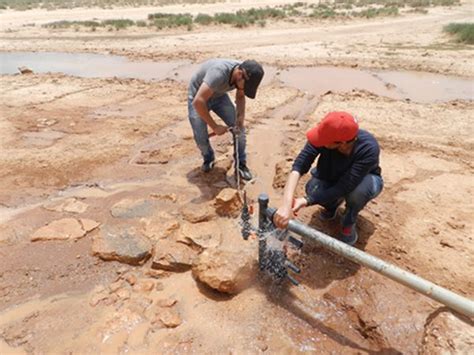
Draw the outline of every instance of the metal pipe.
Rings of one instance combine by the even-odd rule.
[[[312,239],[321,246],[352,261],[369,268],[432,299],[441,303],[460,313],[469,317],[474,317],[474,302],[466,298],[446,289],[398,267],[342,242],[312,228],[294,219],[289,222],[288,229],[298,235]],[[275,209],[268,209],[265,213],[270,220],[273,220]]]
[[[258,228],[258,241],[259,245],[258,258],[259,268],[262,272],[265,268],[266,262],[265,257],[266,243],[266,239],[264,234],[266,231],[267,226],[269,222],[266,212],[268,208],[269,198],[267,194],[261,193],[258,198],[259,209]]]

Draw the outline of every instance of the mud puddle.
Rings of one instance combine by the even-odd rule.
[[[474,82],[469,79],[421,72],[399,71],[375,71],[325,66],[315,67],[292,67],[281,70],[271,66],[265,66],[266,75],[263,84],[267,84],[276,78],[284,84],[316,96],[329,92],[349,92],[353,90],[366,90],[380,96],[389,97],[398,100],[408,100],[424,103],[449,101],[458,99],[471,101],[474,97]],[[188,61],[172,61],[160,62],[148,61],[134,62],[125,57],[120,56],[84,53],[72,53],[50,52],[39,53],[31,52],[8,52],[0,54],[0,74],[14,74],[19,72],[19,68],[25,66],[37,73],[58,72],[73,76],[106,78],[110,77],[131,78],[146,80],[156,80],[171,79],[187,82],[198,68],[199,64],[192,64]]]
[[[30,52],[15,52],[13,53],[0,53],[0,74],[13,74],[19,72],[18,68],[25,66],[37,73],[60,72],[69,75],[91,78],[105,78],[109,77],[132,78],[147,80],[161,80],[167,77],[171,70],[189,62],[181,61],[160,62],[148,61],[135,62],[129,61],[126,57],[109,55],[82,53],[71,53],[49,52],[38,53]]]

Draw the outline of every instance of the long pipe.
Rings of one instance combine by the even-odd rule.
[[[354,262],[367,267],[432,299],[439,302],[460,313],[469,317],[474,317],[474,302],[466,298],[433,283],[360,250],[344,243],[312,228],[296,220],[293,219],[289,221],[288,230],[289,230],[303,237],[310,238],[323,247]],[[266,208],[265,213],[271,222],[273,220],[273,216],[276,210],[272,208]]]

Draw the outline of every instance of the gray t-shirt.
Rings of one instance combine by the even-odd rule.
[[[225,94],[229,91],[235,89],[235,85],[230,85],[229,82],[233,68],[241,62],[230,59],[210,59],[202,64],[198,71],[192,76],[188,91],[188,95],[193,98],[204,81],[214,92],[212,98],[216,98]]]

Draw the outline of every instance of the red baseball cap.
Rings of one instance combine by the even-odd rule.
[[[345,142],[354,139],[357,135],[359,127],[355,118],[350,114],[346,112],[329,112],[319,124],[307,132],[307,139],[313,146],[318,147],[326,146],[338,142]]]

